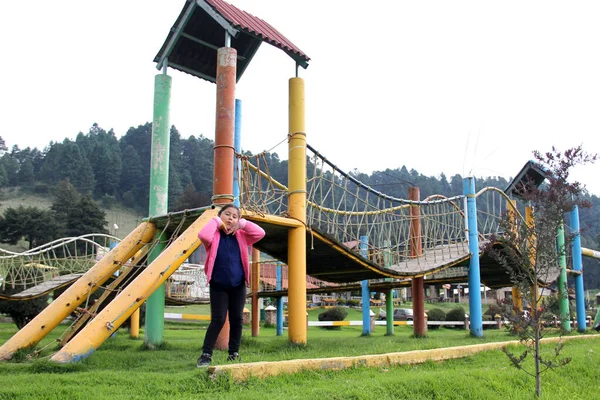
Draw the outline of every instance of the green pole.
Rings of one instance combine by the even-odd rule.
[[[393,290],[391,287],[386,295],[386,336],[394,336],[394,326],[393,324],[394,320],[393,315],[394,311],[393,300]],[[385,239],[384,244],[384,267],[388,267],[392,265],[392,256],[390,248],[391,241]],[[387,278],[385,279],[392,282],[392,278]]]
[[[560,298],[559,306],[560,314],[560,318],[563,329],[567,332],[571,332],[570,318],[569,303],[567,287],[566,257],[564,233],[564,227],[562,223],[558,228],[557,233],[558,261],[560,269],[560,274],[558,280],[559,300]]]
[[[168,214],[168,184],[170,139],[169,130],[169,116],[171,77],[167,75],[166,72],[155,76],[154,107],[152,130],[151,161],[149,201],[149,217]],[[165,288],[163,283],[149,298],[146,303],[145,342],[146,346],[154,348],[162,344],[164,340],[164,316]],[[159,244],[151,253],[148,261],[152,262],[166,246]],[[159,243],[165,243],[161,239]]]

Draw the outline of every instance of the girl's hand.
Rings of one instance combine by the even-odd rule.
[[[225,222],[222,223],[220,227],[220,229],[224,231],[227,234],[233,234],[239,229],[239,225],[236,220],[236,222],[232,223],[229,225]]]

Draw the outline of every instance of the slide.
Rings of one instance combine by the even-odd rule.
[[[205,212],[194,222],[174,241],[132,282],[105,308],[59,351],[50,360],[61,363],[70,363],[86,358],[94,352],[107,338],[111,336],[130,315],[145,302],[148,297],[189,257],[191,253],[199,247],[201,243],[197,236],[202,227],[212,218],[217,215],[218,209],[213,209]]]
[[[81,304],[87,300],[89,294],[93,292],[108,279],[141,248],[154,240],[156,230],[153,224],[144,221],[120,243],[74,283],[70,287],[16,334],[0,347],[0,360],[10,359],[14,353],[20,349],[34,346],[41,340]]]

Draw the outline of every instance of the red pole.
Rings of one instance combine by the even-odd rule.
[[[424,305],[424,280],[422,276],[413,278],[412,283],[413,318],[413,329],[415,337],[424,337],[426,334],[426,329]],[[422,239],[420,221],[420,211],[418,205],[411,205],[410,210],[410,248],[412,257],[418,257],[422,255]],[[418,187],[410,187],[408,193],[409,200],[416,201],[420,201],[420,191]]]
[[[236,69],[237,52],[235,48],[225,47],[218,49],[216,83],[217,87],[216,100],[216,124],[214,152],[214,163],[213,202],[216,204],[229,203],[233,202],[233,181],[234,147],[235,103]]]
[[[252,312],[251,325],[252,333],[252,337],[256,337],[259,336],[259,329],[260,313],[258,299],[259,282],[260,272],[259,268],[260,254],[258,250],[253,248],[252,253],[252,261],[251,282],[252,300],[251,298]]]
[[[235,97],[237,50],[230,47],[218,48],[217,58],[216,87],[216,120],[214,154],[213,204],[219,204],[230,203],[234,201],[233,192],[234,137],[235,113]],[[227,350],[229,339],[229,321],[226,317],[226,321],[215,344],[215,348],[221,350]]]

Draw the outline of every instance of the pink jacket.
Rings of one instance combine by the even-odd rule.
[[[240,249],[241,257],[245,276],[246,284],[250,283],[248,247],[257,242],[265,236],[265,232],[261,227],[254,223],[241,218],[238,222],[239,229],[235,233]],[[199,238],[204,245],[207,253],[204,270],[207,276],[207,282],[210,282],[218,248],[220,239],[220,232],[219,228],[223,222],[218,216],[211,219],[201,230],[198,234]]]

